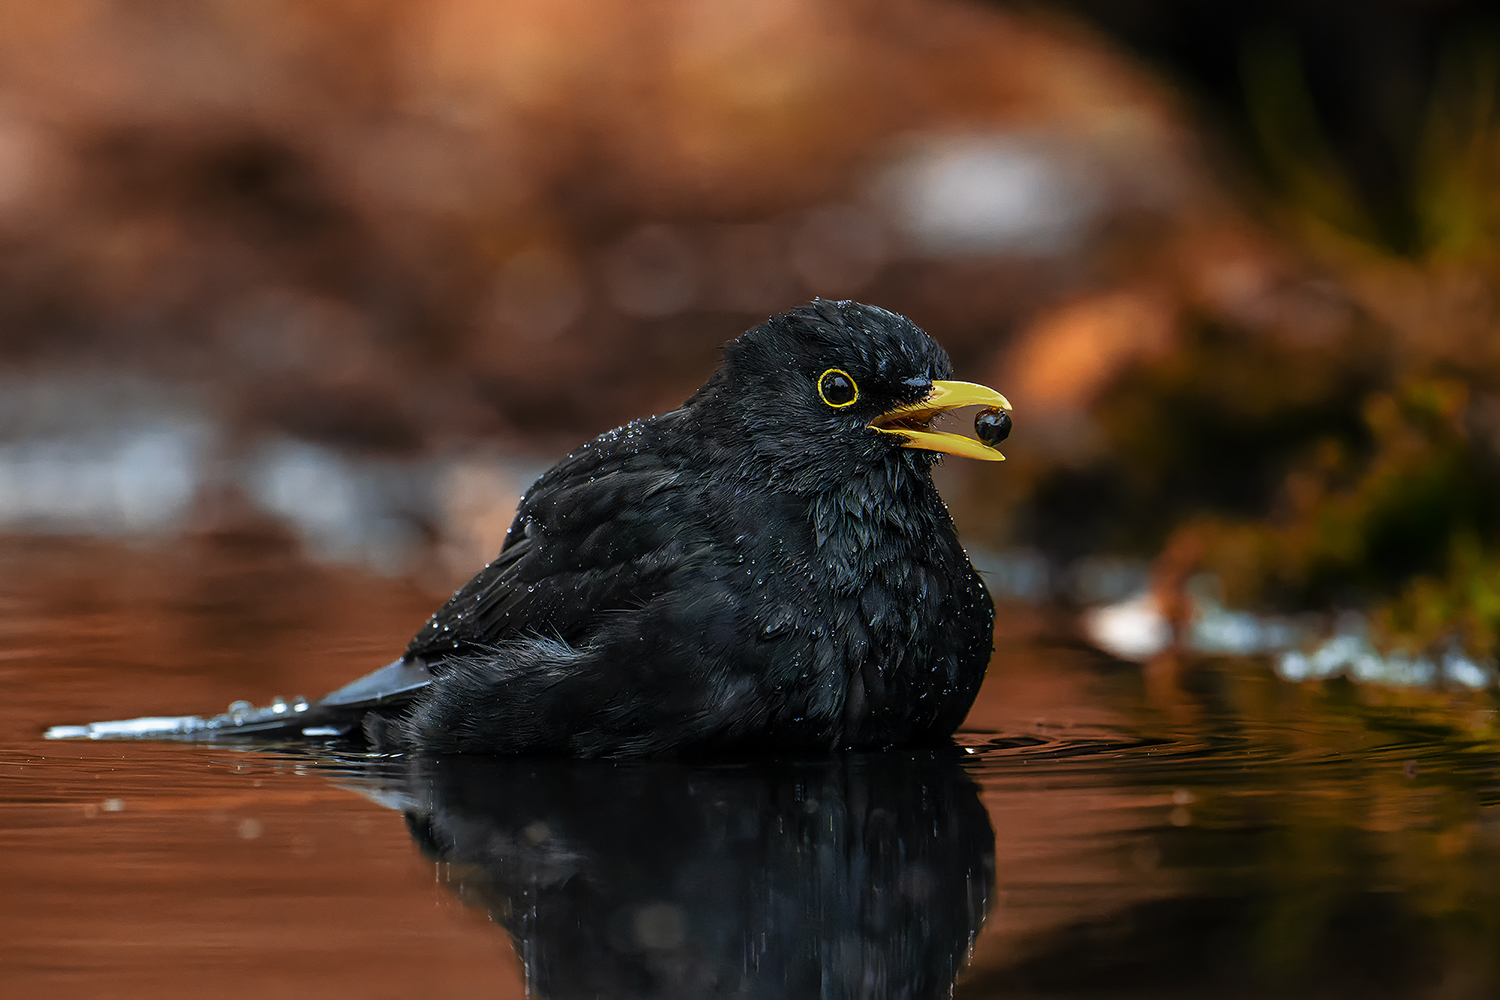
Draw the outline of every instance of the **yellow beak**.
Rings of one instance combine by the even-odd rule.
[[[976,439],[953,433],[930,431],[929,426],[932,417],[970,404],[1012,410],[1011,404],[997,391],[979,384],[954,381],[934,381],[932,391],[919,402],[891,410],[875,418],[869,425],[875,431],[904,437],[903,447],[934,451],[987,461],[1004,461],[1004,454]]]

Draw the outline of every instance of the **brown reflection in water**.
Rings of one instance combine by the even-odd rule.
[[[1112,706],[1128,719],[1121,728],[1061,724],[1073,705],[1040,706],[1030,730],[1052,742],[985,757],[978,773],[997,833],[997,902],[966,983],[971,996],[1491,997],[1500,986],[1500,770],[1494,699],[1470,692],[1382,691],[1339,682],[1298,686],[1277,681],[1262,664],[1183,660],[1170,678],[1074,655],[1047,657],[1048,687],[1058,693],[1071,685],[1083,703]]]
[[[985,917],[992,890],[994,834],[958,751],[945,751],[731,762],[621,761],[456,757],[445,760],[410,758],[375,774],[363,767],[349,785],[402,809],[414,840],[459,898],[490,913],[524,957],[529,991],[550,998],[727,995],[770,998],[947,997]]]
[[[53,719],[218,707],[244,693],[325,689],[366,668],[419,624],[433,598],[407,585],[307,565],[270,539],[197,539],[163,552],[46,539],[8,540],[0,553],[0,678],[9,692],[0,741],[0,963],[6,994],[20,996],[264,996],[302,992],[373,997],[407,995],[415,983],[435,992],[521,996],[515,958],[490,929],[434,885],[430,866],[418,863],[401,823],[290,763],[236,750],[161,744],[48,744],[38,737]]]
[[[416,862],[401,824],[333,788],[250,758],[237,773],[231,754],[144,745],[108,755],[84,754],[23,769],[7,761],[0,870],[8,904],[0,910],[0,964],[15,996],[183,996],[260,997],[314,992],[328,996],[399,996],[419,985],[436,993],[521,996],[515,958],[493,932],[434,885],[429,867]],[[36,790],[33,802],[15,802],[17,776]]]
[[[293,990],[376,997],[463,991],[522,996],[523,971],[505,933],[454,891],[467,877],[421,857],[397,813],[341,789],[309,757],[184,744],[42,742],[45,725],[142,713],[216,710],[232,699],[323,693],[396,651],[439,598],[412,585],[307,564],[273,539],[200,537],[163,551],[56,540],[10,540],[0,551],[0,680],[7,692],[0,735],[0,959],[7,991],[26,996],[248,996]],[[1345,685],[1294,687],[1254,665],[1184,663],[1167,685],[1070,645],[1029,613],[1003,608],[1000,650],[963,741],[986,749],[965,762],[995,833],[993,901],[959,995],[1002,996],[1278,995],[1354,996],[1373,983],[1381,996],[1484,997],[1500,982],[1500,827],[1494,704],[1478,696],[1358,692]]]
[[[319,695],[392,657],[442,598],[413,585],[306,562],[281,535],[246,534],[185,537],[170,547],[147,550],[44,538],[9,538],[0,551],[0,598],[8,647],[6,669],[17,681],[66,675],[68,683],[29,689],[25,716],[39,726],[56,717],[124,717],[168,711],[220,710],[235,697]]]

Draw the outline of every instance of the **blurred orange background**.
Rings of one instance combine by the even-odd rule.
[[[309,445],[358,461],[445,456],[442,495],[388,505],[409,536],[474,534],[489,484],[510,496],[525,482],[478,452],[552,457],[619,421],[676,405],[713,369],[719,344],[768,315],[815,296],[860,298],[909,314],[949,348],[962,375],[1001,386],[1020,409],[1019,446],[1070,454],[1090,447],[1078,414],[1111,373],[1137,356],[1167,349],[1183,298],[1242,315],[1307,305],[1278,305],[1275,256],[1208,176],[1173,94],[1074,20],[959,3],[901,0],[596,2],[125,3],[63,0],[0,5],[0,363],[30,400],[7,420],[15,439],[89,439],[127,423],[196,427],[180,451],[179,517],[135,518],[149,529],[242,516],[235,494],[266,494],[265,473],[234,471],[269,448]],[[45,494],[0,502],[0,517],[21,525],[67,522]]]
[[[1308,607],[1397,599],[1389,629],[1435,642],[1448,620],[1483,605],[1457,553],[1478,537],[1473,565],[1495,566],[1492,517],[1474,520],[1438,495],[1500,496],[1500,475],[1434,472],[1451,453],[1465,470],[1494,465],[1500,368],[1491,304],[1500,255],[1491,166],[1500,147],[1488,35],[1464,29],[1465,3],[1428,13],[1385,5],[1361,21],[1334,4],[1212,15],[1194,4],[1030,6],[935,0],[277,2],[0,2],[0,530],[153,538],[227,528],[290,532],[311,554],[452,587],[495,553],[519,493],[541,467],[605,428],[677,405],[713,370],[721,343],[769,315],[816,296],[860,298],[909,315],[949,349],[960,376],[1000,387],[1018,407],[1004,467],[944,466],[942,487],[967,542],[978,550],[1038,552],[1057,570],[1098,554],[1154,559],[1170,590],[1207,565],[1240,601]],[[1369,193],[1360,108],[1416,107],[1375,121],[1412,176]],[[1384,508],[1381,468],[1447,484]],[[1382,541],[1391,521],[1440,525],[1424,536]],[[1479,610],[1466,641],[1490,649],[1496,622]],[[1319,523],[1356,524],[1357,544],[1331,541]],[[1446,612],[1411,581],[1433,572]],[[1391,200],[1406,205],[1404,229],[1383,224]],[[1165,58],[1141,24],[1178,39]],[[1429,421],[1416,439],[1380,430]]]

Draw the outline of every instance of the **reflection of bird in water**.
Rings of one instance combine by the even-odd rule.
[[[546,997],[947,997],[985,916],[994,876],[994,836],[975,787],[954,758],[939,754],[847,756],[814,762],[697,766],[673,762],[614,762],[462,757],[411,760],[403,776],[354,781],[405,812],[413,837],[429,857],[445,863],[451,889],[504,925],[526,967],[528,994]]]
[[[858,303],[819,301],[770,320],[727,345],[721,368],[679,409],[608,432],[565,458],[527,491],[499,556],[451,598],[413,639],[403,658],[294,715],[268,708],[207,720],[161,720],[187,736],[298,729],[309,736],[365,729],[382,744],[449,751],[566,753],[585,756],[752,749],[811,750],[884,748],[942,741],[961,723],[978,690],[992,647],[993,604],[958,541],[930,473],[939,452],[998,460],[991,444],[929,427],[935,415],[970,403],[988,407],[977,424],[984,441],[997,444],[1010,427],[993,408],[1010,405],[992,389],[950,380],[948,357],[928,335],[902,316]]]

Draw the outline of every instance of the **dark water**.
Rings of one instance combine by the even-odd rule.
[[[389,658],[429,611],[435,596],[413,585],[312,567],[267,539],[206,538],[151,552],[65,542],[11,541],[0,552],[0,675],[7,691],[0,745],[0,982],[5,996],[535,996],[962,997],[1500,997],[1500,767],[1495,706],[1488,696],[1281,683],[1257,664],[1226,661],[1123,666],[1027,628],[1030,612],[1008,613],[992,675],[955,753],[716,764],[377,759],[334,752],[138,743],[46,743],[38,737],[45,725],[162,712],[218,710],[234,699],[319,694]]]

